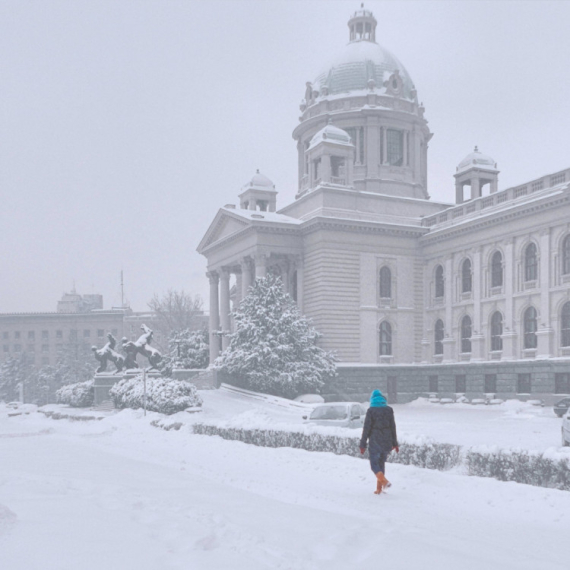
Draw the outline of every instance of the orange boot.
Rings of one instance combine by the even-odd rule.
[[[390,487],[391,483],[387,480],[382,472],[379,472],[376,474],[377,478],[377,489],[376,494],[377,494],[381,493],[384,489]]]

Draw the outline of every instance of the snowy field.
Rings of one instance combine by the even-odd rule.
[[[570,493],[393,464],[386,469],[393,486],[386,496],[374,496],[374,481],[366,460],[300,450],[260,448],[217,438],[190,434],[188,428],[168,432],[149,426],[160,415],[126,411],[92,422],[53,421],[38,413],[10,418],[0,407],[0,569],[5,570],[37,570],[302,569],[388,568],[402,570],[415,568],[460,569],[568,569],[568,531],[570,520]],[[494,408],[413,403],[394,407],[401,435],[428,435],[437,440],[469,445],[482,443],[542,449],[559,445],[560,420],[549,409],[511,403]],[[221,391],[203,392],[204,410],[199,420],[264,421],[268,424],[301,423],[303,412]]]

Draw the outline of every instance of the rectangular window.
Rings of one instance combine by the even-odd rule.
[[[15,331],[14,333],[14,337],[15,339],[19,339],[21,338],[21,334],[20,331]]]
[[[495,393],[497,390],[497,379],[496,374],[486,374],[485,376],[484,391],[486,393]]]
[[[42,344],[42,352],[49,352],[49,344]]]
[[[31,344],[29,344],[27,348],[28,352],[32,352],[31,353],[35,352],[35,345]]]
[[[456,385],[456,393],[465,393],[466,391],[466,375],[456,375],[455,379]]]
[[[104,337],[104,330],[102,329],[98,329],[97,332],[97,336],[100,338]]]
[[[49,338],[49,331],[45,330],[43,331],[42,332],[42,340],[45,340]]]
[[[56,333],[56,338],[58,339],[62,339],[63,337],[63,331],[61,330],[57,330]]]
[[[555,373],[555,394],[570,394],[570,373]]]
[[[4,340],[8,340],[9,338],[9,332],[3,332],[3,338]]]
[[[33,331],[28,331],[28,340],[35,340],[35,332]]]
[[[436,375],[431,375],[433,376],[429,376],[429,391],[432,392],[437,393],[438,391],[438,376]]]
[[[403,132],[398,130],[388,129],[387,132],[387,160],[389,165],[396,166],[403,166]]]
[[[517,389],[517,393],[522,394],[531,394],[531,373],[519,373],[518,376]]]
[[[86,328],[83,332],[83,337],[85,338],[89,338],[90,336],[91,331],[87,329]]]

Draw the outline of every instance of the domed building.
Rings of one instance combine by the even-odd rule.
[[[321,347],[337,352],[340,373],[335,384],[327,387],[327,398],[364,399],[374,386],[386,390],[392,401],[406,401],[418,395],[485,397],[554,397],[570,390],[570,169],[545,176],[513,188],[499,189],[497,161],[476,149],[458,164],[455,174],[455,205],[429,200],[427,173],[428,147],[432,135],[412,79],[399,60],[376,42],[376,20],[371,12],[361,8],[348,20],[348,42],[305,87],[299,123],[292,133],[298,149],[298,188],[294,202],[277,209],[277,191],[269,178],[258,172],[242,188],[239,204],[221,207],[197,249],[207,258],[210,283],[211,360],[228,345],[232,308],[243,298],[254,279],[270,271],[281,276],[285,289],[322,334]]]

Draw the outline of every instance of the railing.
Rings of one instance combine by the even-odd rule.
[[[339,177],[331,176],[331,182],[332,184],[343,185],[343,186],[346,185],[346,179],[343,177]]]
[[[453,223],[453,220],[503,203],[521,198],[535,192],[551,188],[570,181],[570,169],[559,172],[541,178],[520,186],[514,187],[483,197],[471,200],[463,204],[458,205],[438,214],[427,217],[423,219],[423,225],[427,227],[431,227],[438,224],[448,222]]]

